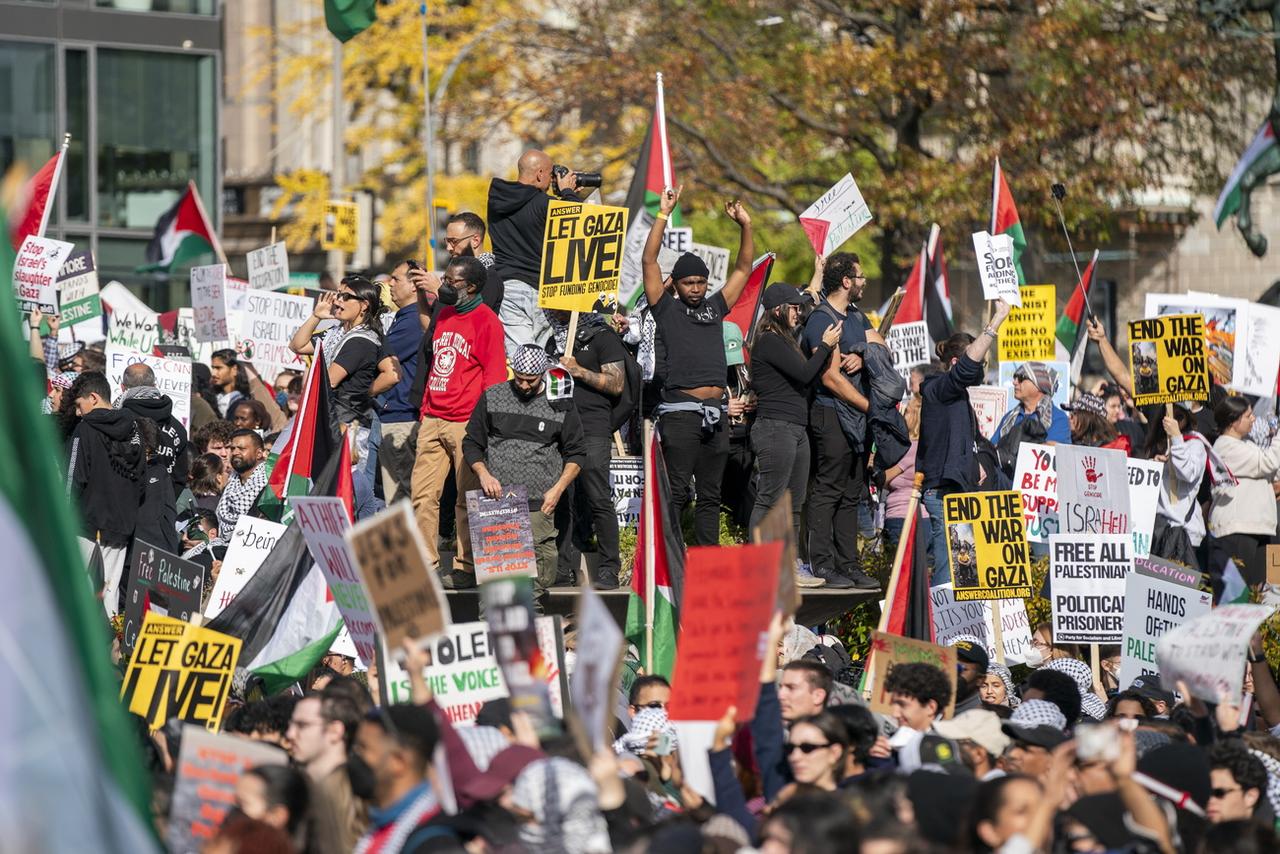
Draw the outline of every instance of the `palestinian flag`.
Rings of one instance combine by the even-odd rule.
[[[1088,303],[1088,291],[1092,284],[1100,252],[1096,249],[1090,261],[1081,275],[1081,279],[1068,302],[1056,328],[1056,357],[1058,361],[1066,361],[1070,363],[1070,378],[1073,386],[1079,383],[1084,358],[1088,341],[1085,322],[1086,316],[1090,315]]]
[[[903,286],[904,296],[893,319],[891,326],[903,325],[913,323],[921,323],[925,321],[925,313],[926,297],[925,293],[928,262],[927,253],[927,244],[925,244],[918,255]],[[891,299],[880,309],[882,318],[891,304]]]
[[[911,368],[929,362],[933,351],[935,339],[926,319],[926,313],[930,305],[928,292],[936,290],[928,280],[930,266],[927,240],[922,247],[903,287],[904,295],[885,337],[885,343],[893,356],[895,369],[908,380]],[[881,309],[880,315],[883,319],[891,303],[891,299]],[[939,260],[941,251],[939,245],[938,252]]]
[[[160,217],[156,225],[154,235],[146,250],[147,265],[140,267],[138,271],[170,271],[212,252],[225,262],[225,257],[212,224],[201,201],[195,183],[191,181],[184,192],[173,206]]]
[[[629,224],[624,251],[626,256],[623,264],[619,300],[626,311],[630,311],[644,293],[640,257],[645,242],[659,211],[659,200],[664,188],[677,186],[666,127],[664,93],[661,73],[657,75],[655,108],[651,122],[641,147],[625,203],[629,213]],[[681,212],[678,204],[668,219],[668,227],[676,227],[682,224]]]
[[[1214,220],[1219,231],[1227,219],[1239,210],[1241,203],[1240,183],[1245,173],[1265,156],[1273,154],[1278,145],[1274,130],[1269,120],[1264,120],[1263,124],[1235,166],[1221,192],[1214,209]]]
[[[639,650],[642,667],[648,661],[646,637],[646,574],[648,566],[652,562],[656,598],[653,604],[653,668],[647,671],[671,678],[674,667],[685,556],[679,521],[671,516],[670,490],[660,443],[651,431],[646,437],[644,488],[637,537],[637,542],[624,635]]]
[[[572,399],[573,394],[573,379],[566,369],[558,364],[553,364],[546,374],[546,396],[549,401],[556,401]]]
[[[888,613],[882,631],[905,637],[934,642],[934,633],[930,593],[930,569],[928,565],[926,527],[929,523],[921,518],[921,504],[917,502],[914,513],[907,519],[901,537],[902,561],[895,569],[898,579],[892,603],[887,603]]]
[[[755,260],[742,293],[724,320],[736,324],[742,333],[747,346],[744,350],[744,355],[748,352],[756,326],[762,312],[762,297],[767,286],[776,257],[775,253],[769,252]]]
[[[336,455],[342,442],[332,415],[330,389],[321,346],[318,347],[304,381],[303,395],[297,413],[287,427],[288,437],[278,452],[273,445],[274,462],[269,456],[268,462],[271,466],[268,484],[259,497],[256,507],[262,516],[277,522],[287,522],[293,513],[287,502],[288,496],[309,494],[314,476]]]
[[[9,220],[12,247],[17,250],[28,235],[44,236],[66,153],[65,145],[34,175],[24,185],[17,206]]]
[[[6,753],[0,764],[0,797],[7,819],[0,828],[0,850],[159,852],[150,818],[150,780],[138,744],[138,728],[119,702],[119,676],[109,661],[110,635],[101,601],[95,599],[86,574],[87,557],[76,543],[80,523],[67,499],[59,465],[65,454],[49,420],[35,417],[44,388],[31,370],[14,370],[6,383],[6,406],[0,408],[0,542],[4,543],[7,590],[0,603],[5,653],[0,659],[0,679],[6,687],[0,729]],[[19,333],[21,321],[14,299],[0,299],[0,360],[15,366],[28,362],[27,345]],[[0,241],[0,281],[10,281],[15,256],[8,241]]]
[[[994,165],[993,176],[990,234],[1007,234],[1011,237],[1013,246],[1013,258],[1020,286],[1026,282],[1021,261],[1022,256],[1026,248],[1026,240],[1014,201],[997,158]]]
[[[931,227],[926,245],[924,275],[924,318],[927,322],[929,335],[933,341],[943,341],[955,332],[949,286],[949,278],[942,247],[940,226],[934,222]]]

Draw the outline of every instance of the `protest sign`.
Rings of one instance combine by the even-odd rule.
[[[980,385],[967,388],[971,406],[977,419],[978,429],[985,438],[992,440],[997,427],[1010,407],[1009,395],[1007,389],[999,386]]]
[[[1158,500],[1163,481],[1163,464],[1155,461],[1138,459],[1130,457],[1126,460],[1128,472],[1131,530],[1133,541],[1135,558],[1149,555],[1153,533]]]
[[[777,595],[774,607],[786,617],[794,616],[801,603],[800,593],[795,581],[795,569],[797,557],[796,538],[793,522],[793,509],[791,492],[786,488],[780,498],[765,514],[758,525],[752,528],[751,534],[753,543],[782,542],[782,549],[779,555],[779,565]]]
[[[99,284],[92,254],[86,250],[71,252],[59,271],[58,282],[60,313],[60,321],[63,326],[69,326],[101,316],[102,312]]]
[[[409,501],[404,499],[372,517],[358,523],[347,531],[345,536],[363,580],[379,631],[394,656],[405,639],[420,644],[427,638],[444,630],[450,622],[450,612],[437,574],[431,564]]]
[[[929,363],[930,359],[931,340],[928,334],[926,322],[922,320],[905,323],[898,323],[891,326],[885,338],[885,343],[893,358],[894,368],[905,380],[910,381],[911,368]]]
[[[537,571],[527,490],[522,484],[507,488],[505,495],[497,499],[490,499],[479,489],[467,491],[466,500],[474,565],[477,583],[482,583],[492,578],[508,575],[537,576]]]
[[[74,244],[28,234],[24,239],[14,260],[12,275],[13,290],[21,312],[28,313],[37,308],[45,314],[58,314],[58,298],[57,281],[60,270],[74,248]]]
[[[485,702],[509,696],[491,646],[488,625],[482,621],[451,624],[428,643],[432,662],[423,672],[437,702],[454,725],[470,725]],[[407,675],[389,654],[384,660],[387,668],[388,694],[392,704],[410,702],[410,688]]]
[[[1057,481],[1054,447],[1024,441],[1019,445],[1012,486],[1021,496],[1026,530],[1026,535],[1029,542],[1047,543],[1049,536],[1058,532],[1060,528]]]
[[[1194,313],[1203,317],[1204,349],[1214,383],[1230,387],[1235,375],[1235,363],[1241,343],[1240,316],[1247,306],[1246,301],[1207,294],[1161,294],[1147,293],[1144,313],[1147,318]]]
[[[576,616],[578,648],[585,653],[577,658],[576,668],[570,684],[572,706],[582,723],[589,745],[593,750],[612,746],[609,727],[613,716],[615,687],[624,644],[623,635],[599,594],[589,586],[582,588],[577,605]]]
[[[723,287],[727,280],[730,258],[730,251],[726,248],[693,242],[687,250],[701,259],[708,266],[708,294],[714,293]]]
[[[1021,498],[1017,491],[948,494],[944,499],[944,512],[954,597],[959,601],[1025,598],[1031,595],[1030,565]]]
[[[1273,585],[1280,585],[1280,545],[1272,544],[1266,546],[1265,562],[1266,570],[1266,583]]]
[[[229,339],[227,322],[225,288],[226,264],[218,264],[192,267],[190,273],[191,298],[197,339],[203,342],[221,342]]]
[[[284,241],[279,241],[247,253],[248,277],[248,288],[256,290],[272,291],[287,286],[289,279],[289,270],[287,250]]]
[[[128,350],[149,354],[153,352],[156,345],[160,340],[161,329],[157,313],[145,312],[111,311],[109,321],[107,343]]]
[[[663,235],[662,246],[679,254],[691,251],[693,229],[689,227],[678,227],[668,225],[664,230]]]
[[[121,691],[121,698],[130,712],[142,716],[154,732],[174,717],[216,732],[219,728],[242,643],[240,639],[153,612],[146,615],[132,652]]]
[[[850,172],[800,214],[799,220],[816,254],[825,258],[837,249],[857,231],[871,221],[872,215]]]
[[[202,565],[190,561],[140,540],[134,540],[132,563],[128,577],[122,643],[125,652],[132,649],[147,613],[152,612],[185,621],[198,612],[203,588],[205,569]]]
[[[553,201],[549,205],[545,229],[538,307],[567,310],[590,311],[598,298],[606,296],[616,299],[619,292],[619,283],[628,212],[626,208]]]
[[[1021,287],[1021,307],[1014,309],[1001,327],[998,342],[998,357],[1001,362],[1033,360],[1047,361],[1054,359],[1056,318],[1055,290],[1053,285],[1025,285]]]
[[[119,394],[124,371],[131,365],[140,363],[149,366],[155,376],[155,387],[172,400],[172,414],[185,428],[189,427],[193,369],[191,359],[150,355],[130,350],[108,343],[104,349],[106,361],[106,373],[113,395]]]
[[[358,247],[359,225],[359,212],[357,203],[329,200],[325,202],[324,224],[322,234],[322,249],[326,251],[340,251],[346,253],[355,253]]]
[[[1275,609],[1272,605],[1228,604],[1218,606],[1209,612],[1167,630],[1156,644],[1156,657],[1162,685],[1166,690],[1178,690],[1178,682],[1182,680],[1193,696],[1211,703],[1220,703],[1225,698],[1231,702],[1238,702],[1242,694],[1243,677],[1250,640],[1260,624],[1271,616]]]
[[[1131,529],[1127,456],[1123,450],[1061,445],[1055,451],[1060,522],[1060,530],[1066,533],[1128,534]]]
[[[216,617],[235,597],[253,576],[284,533],[288,526],[242,513],[238,520],[229,542],[218,577],[211,592],[205,611],[206,620]]]
[[[1280,370],[1280,308],[1258,303],[1248,303],[1238,315],[1238,327],[1241,339],[1237,344],[1233,365],[1232,388],[1245,394],[1269,397],[1274,395],[1277,387],[1277,375]]]
[[[556,718],[563,719],[568,695],[568,679],[565,661],[564,635],[562,619],[559,615],[545,615],[535,617],[534,624],[538,646],[546,663],[545,676],[548,689],[550,705],[553,714]]]
[[[1055,405],[1060,407],[1068,404],[1071,390],[1070,375],[1070,365],[1064,361],[1032,360],[1045,366],[1054,382],[1054,391],[1051,396]],[[1020,405],[1014,397],[1013,377],[1019,367],[1025,364],[1025,361],[1000,362],[999,369],[999,383],[1006,393],[1009,409]]]
[[[370,606],[368,592],[356,567],[346,537],[351,528],[350,516],[342,499],[330,496],[298,496],[290,499],[294,514],[312,557],[324,576],[330,592],[340,612],[360,659],[366,663],[374,661],[378,633],[381,628]]]
[[[1126,580],[1124,607],[1124,623],[1120,669],[1117,678],[1120,689],[1127,688],[1137,676],[1157,674],[1156,644],[1167,630],[1209,612],[1212,606],[1211,593],[1199,591],[1201,575],[1193,570],[1152,559],[1135,558],[1133,570]]]
[[[985,230],[971,234],[985,301],[1003,299],[1012,306],[1018,307],[1022,305],[1018,279],[1018,272],[1014,262],[1012,237],[1008,234],[991,234]]]
[[[620,529],[637,527],[639,518],[644,479],[643,460],[639,457],[615,457],[610,460],[610,480],[612,496],[618,523]]]
[[[964,635],[976,637],[982,642],[992,662],[997,660],[993,614],[993,603],[989,601],[955,601],[952,586],[949,582],[930,588],[931,608],[935,642],[948,647],[957,638]],[[1031,645],[1032,638],[1024,599],[999,600],[1005,663],[1010,666],[1025,663],[1027,651]]]
[[[1203,317],[1193,314],[1181,314],[1132,321],[1128,324],[1130,368],[1133,379],[1136,405],[1141,406],[1195,400],[1209,400],[1209,362],[1206,356]]]
[[[1055,641],[1107,644],[1122,642],[1124,599],[1128,575],[1132,568],[1132,537],[1126,534],[1060,534],[1049,536],[1051,589],[1052,635]]]
[[[869,668],[872,673],[869,708],[873,711],[893,717],[889,694],[885,689],[885,682],[890,671],[895,665],[919,662],[936,666],[947,678],[951,685],[950,700],[942,716],[949,719],[954,713],[955,694],[957,675],[956,649],[893,635],[874,630],[871,635]]]
[[[196,726],[187,725],[182,730],[180,751],[176,763],[168,823],[167,846],[170,854],[198,854],[216,833],[234,802],[236,786],[242,774],[253,767],[286,765],[289,758],[285,750],[270,743],[233,735],[208,732]]]
[[[228,320],[229,332],[233,338],[237,335],[238,326],[233,328],[231,317],[242,315],[244,308],[244,301],[249,289],[249,281],[232,276],[227,276],[224,282],[224,294]]]
[[[685,586],[681,606],[679,635],[673,673],[672,699],[668,711],[670,720],[718,720],[729,706],[736,706],[738,721],[753,719],[759,690],[758,678],[763,655],[774,651],[764,649],[763,641],[776,600],[777,576],[782,542],[735,546],[695,547],[688,550]]]
[[[243,358],[252,361],[261,377],[272,378],[286,370],[305,372],[308,361],[289,350],[289,343],[293,334],[311,314],[314,308],[314,298],[259,290],[250,290],[245,294],[244,311],[239,330],[238,352]]]
[[[484,617],[489,629],[494,651],[510,698],[512,710],[528,713],[540,734],[556,732],[558,728],[553,720],[549,691],[551,660],[543,651],[538,642],[533,601],[533,579],[527,576],[507,576],[488,581],[479,587]]]

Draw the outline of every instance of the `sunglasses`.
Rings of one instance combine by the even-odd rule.
[[[832,746],[833,744],[829,743],[788,743],[786,746],[788,755],[797,749],[807,756],[815,751]]]
[[[338,292],[333,299],[344,302],[350,300],[358,300],[363,301],[363,298],[353,294]]]
[[[1233,788],[1211,788],[1210,793],[1211,797],[1217,799],[1222,799],[1235,792],[1243,790],[1239,787],[1235,787]]]

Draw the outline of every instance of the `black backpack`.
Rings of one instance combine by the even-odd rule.
[[[623,355],[624,385],[622,391],[612,405],[610,423],[613,430],[618,430],[629,421],[639,405],[643,381],[641,369],[635,356],[624,343],[621,348]],[[590,340],[601,334],[611,334],[620,338],[611,327],[602,327]]]

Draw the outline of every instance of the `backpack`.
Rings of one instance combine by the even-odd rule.
[[[639,406],[643,380],[641,368],[635,356],[625,344],[622,345],[624,382],[623,389],[611,406],[610,424],[612,429],[616,431],[629,421]],[[592,338],[605,333],[617,335],[611,327],[602,327]]]

